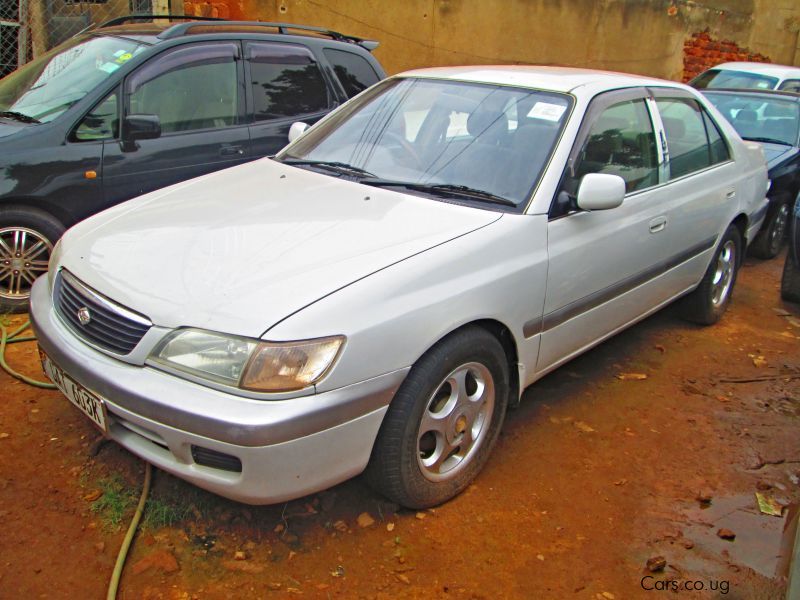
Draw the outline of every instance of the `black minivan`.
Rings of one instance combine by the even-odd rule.
[[[33,279],[45,272],[54,243],[69,225],[122,201],[200,175],[273,154],[286,144],[289,128],[297,120],[311,124],[342,103],[386,76],[381,66],[371,53],[378,43],[318,28],[276,23],[190,20],[178,23],[167,19],[137,15],[113,20],[69,40],[0,80],[0,313],[25,309]]]

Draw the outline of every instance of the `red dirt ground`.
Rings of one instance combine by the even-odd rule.
[[[791,518],[760,515],[754,499],[756,490],[789,505],[800,500],[800,437],[800,307],[779,300],[780,258],[771,262],[748,261],[741,272],[733,304],[720,324],[706,329],[688,325],[667,309],[548,376],[527,390],[521,408],[509,413],[503,433],[484,472],[464,495],[434,510],[418,513],[401,510],[369,490],[359,479],[288,505],[249,507],[222,500],[159,472],[150,499],[188,514],[170,527],[145,527],[137,537],[120,586],[119,598],[549,598],[610,599],[659,597],[657,590],[675,585],[681,598],[783,598],[785,582],[779,560]],[[92,512],[97,490],[114,474],[127,483],[135,499],[142,483],[143,463],[111,442],[96,448],[97,430],[57,392],[33,389],[0,374],[0,598],[102,598],[127,522],[114,528],[103,513]],[[8,359],[25,372],[40,376],[34,343],[11,347]],[[652,574],[645,568],[648,558],[664,556],[667,568]],[[721,540],[715,533],[724,526],[738,535],[734,541]],[[645,373],[644,380],[620,380],[620,373]],[[367,512],[375,523],[361,528],[357,517]],[[709,496],[712,504],[703,510],[697,496]],[[723,381],[768,377],[765,381],[747,383]]]

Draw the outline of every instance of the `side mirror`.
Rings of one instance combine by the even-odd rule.
[[[590,211],[616,208],[622,204],[626,192],[624,179],[618,175],[591,173],[583,177],[578,189],[576,201],[579,208]]]
[[[125,117],[123,123],[123,141],[130,141],[159,138],[161,134],[160,118],[156,115],[146,114],[133,114]]]
[[[294,122],[291,126],[288,135],[288,139],[290,143],[302,136],[309,127],[308,123],[300,122]]]

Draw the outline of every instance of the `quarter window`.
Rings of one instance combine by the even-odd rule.
[[[312,54],[305,47],[279,43],[250,43],[248,47],[248,51],[255,120],[260,121],[320,112],[328,109],[330,105],[326,83]]]
[[[655,99],[665,129],[668,151],[668,161],[670,180],[701,170],[728,158],[727,149],[716,128],[695,100],[684,98]],[[708,124],[710,131],[706,132]]]
[[[591,173],[600,173],[618,175],[625,180],[627,192],[632,192],[658,184],[658,162],[655,137],[651,120],[644,100],[638,99],[615,104],[604,110],[595,121],[581,150],[575,170],[575,175],[569,192],[574,195],[580,180],[584,175]]]
[[[202,46],[194,45],[165,53],[135,73],[128,82],[129,114],[155,114],[160,118],[162,132],[167,133],[227,127],[238,123],[239,91],[235,58],[238,52],[237,45],[225,43]]]
[[[333,67],[335,74],[342,85],[348,98],[351,98],[380,80],[378,75],[366,59],[354,53],[335,49],[325,48],[324,54]]]
[[[118,134],[119,119],[118,116],[118,95],[116,90],[91,110],[78,125],[74,132],[73,137],[74,141],[90,141],[117,138]]]

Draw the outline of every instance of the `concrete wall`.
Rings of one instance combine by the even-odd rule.
[[[695,34],[706,32],[711,40],[735,44],[738,53],[758,55],[777,63],[800,64],[798,33],[800,26],[800,0],[572,0],[214,0],[210,2],[192,0],[184,3],[188,13],[310,24],[379,40],[382,46],[375,53],[390,73],[412,68],[437,65],[511,63],[553,64],[608,69],[680,79],[684,76],[685,43]]]

